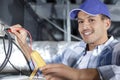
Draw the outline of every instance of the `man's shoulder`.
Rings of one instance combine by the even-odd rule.
[[[86,43],[82,41],[78,41],[80,42],[77,42],[67,47],[65,50],[70,51],[72,51],[76,53],[80,53],[83,52],[86,46]]]
[[[120,42],[117,42],[112,45],[111,46],[113,49],[113,53],[119,53],[120,55]]]
[[[85,48],[86,47],[86,43],[82,40],[80,41],[79,41],[75,43],[68,47],[72,49],[80,47]]]
[[[108,46],[112,47],[114,49],[119,48],[120,50],[120,42],[117,40],[115,41]]]
[[[113,48],[112,57],[112,64],[120,65],[120,42],[119,42],[115,44]]]

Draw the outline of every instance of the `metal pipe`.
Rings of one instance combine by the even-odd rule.
[[[71,40],[71,26],[69,13],[70,9],[70,4],[69,0],[67,0],[67,41],[70,42]]]

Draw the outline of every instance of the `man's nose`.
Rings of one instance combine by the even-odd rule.
[[[90,27],[90,23],[87,21],[85,21],[83,25],[83,29],[88,29]]]

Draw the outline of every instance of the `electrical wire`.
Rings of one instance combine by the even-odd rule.
[[[5,55],[5,58],[0,67],[0,72],[4,69],[8,62],[9,62],[12,67],[16,70],[22,74],[26,75],[27,74],[23,72],[15,67],[10,61],[10,59],[9,61],[12,51],[13,45],[11,44],[14,44],[23,54],[23,52],[19,46],[15,43],[13,38],[11,36],[8,30],[10,29],[8,28],[4,30],[8,39],[8,48],[6,52],[5,39],[3,36],[3,43]],[[28,32],[30,31],[28,31],[23,28],[29,35],[30,39],[30,44],[32,49],[32,37],[30,33]],[[27,62],[29,68],[30,70],[30,74],[32,71],[32,70],[27,59],[26,58],[24,54],[23,55]]]
[[[24,75],[26,75],[26,73],[18,69],[12,64],[10,60],[8,61],[13,68],[20,73]],[[6,52],[5,39],[3,36],[3,43],[5,55],[8,54]],[[23,53],[19,46],[12,40],[12,43]],[[23,55],[25,59],[27,62],[28,66],[30,70],[31,73],[32,71],[28,62],[25,56],[26,55]]]
[[[32,71],[32,70],[26,57],[24,54],[24,53],[18,45],[12,40],[12,42],[23,54],[23,55],[27,62],[28,66],[30,70],[31,73]],[[20,29],[17,30],[23,29],[22,30],[26,31],[30,39],[30,47],[32,51],[32,37],[29,31],[24,28],[20,28]],[[9,27],[7,30],[11,31]]]
[[[22,52],[24,57],[27,62],[27,64],[30,70],[31,73],[32,71],[32,70],[27,59],[24,54],[20,47],[13,41],[11,42]],[[26,74],[24,72],[21,73]]]
[[[5,38],[3,36],[3,43],[5,55],[7,56],[5,43]],[[12,67],[16,70],[20,72],[10,61],[11,60],[8,61]]]
[[[9,62],[12,67],[19,72],[25,75],[26,73],[25,71],[25,73],[18,69],[11,63],[9,59],[10,59],[12,53],[13,43],[23,54],[23,52],[19,46],[15,43],[13,38],[11,36],[9,31],[10,29],[8,25],[2,21],[0,19],[0,25],[4,27],[5,28],[7,29],[3,29],[2,32],[3,32],[6,34],[1,37],[3,40],[3,46],[5,54],[5,57],[3,61],[0,65],[0,71],[1,73],[3,69],[4,69],[8,62]],[[30,47],[32,50],[32,37],[30,33],[28,32],[30,31],[25,30],[27,29],[21,28],[23,29],[27,32],[30,38]],[[30,72],[31,74],[32,70],[30,66],[29,63],[24,54],[23,55],[28,65]],[[6,47],[5,42],[5,38],[9,39],[7,40],[8,42],[8,44]],[[7,47],[7,49],[5,48]]]
[[[0,72],[4,69],[8,62],[11,55],[12,49],[12,39],[10,35],[7,31],[8,30],[4,30],[6,33],[8,37],[8,48],[6,52],[7,52],[5,58],[3,62],[0,66]]]

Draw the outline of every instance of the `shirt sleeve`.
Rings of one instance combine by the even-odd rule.
[[[31,70],[34,70],[35,67],[33,61],[31,60],[29,60],[29,63]],[[37,72],[37,75],[41,75],[42,73],[39,69]]]
[[[119,80],[120,78],[120,66],[112,65],[108,65],[106,66],[102,66],[98,68],[97,68],[100,74],[101,78],[101,80]]]
[[[29,60],[29,64],[32,70],[34,70],[34,68],[35,68],[33,63],[31,59]]]

